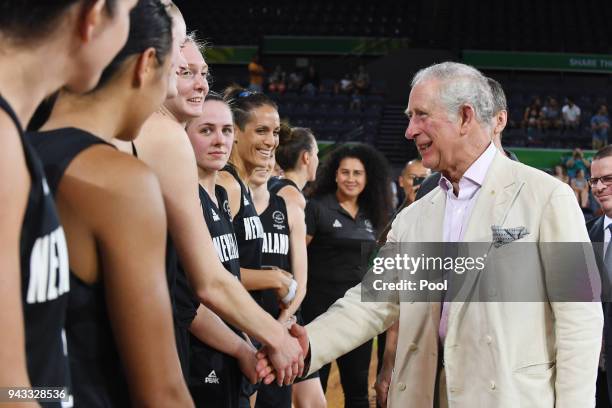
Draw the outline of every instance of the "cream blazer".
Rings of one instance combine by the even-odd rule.
[[[515,408],[519,407],[558,408],[595,407],[595,388],[603,325],[602,307],[598,301],[586,302],[454,302],[450,305],[448,328],[444,351],[448,406],[452,408]],[[399,337],[394,371],[387,401],[390,408],[431,408],[433,404],[438,355],[439,302],[362,302],[360,285],[351,289],[326,312],[306,327],[311,345],[311,372],[362,344],[387,328],[399,318]],[[464,242],[492,242],[491,226],[526,227],[531,233],[522,239],[529,242],[590,242],[581,211],[570,187],[545,173],[509,159],[498,153],[491,164],[470,217]],[[441,242],[446,198],[439,187],[400,213],[394,222],[388,238],[389,242]]]

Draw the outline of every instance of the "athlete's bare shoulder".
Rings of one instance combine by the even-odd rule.
[[[282,188],[278,191],[277,195],[281,196],[287,203],[292,203],[299,206],[303,211],[306,206],[306,201],[302,193],[293,186],[287,185]]]

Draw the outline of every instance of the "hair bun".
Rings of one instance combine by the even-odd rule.
[[[237,98],[239,94],[243,93],[244,92],[249,92],[248,90],[235,83],[231,83],[227,88],[226,87],[223,93],[224,98],[229,101]]]
[[[292,137],[292,128],[289,124],[288,122],[281,122],[279,133],[279,146],[283,145],[291,141]]]

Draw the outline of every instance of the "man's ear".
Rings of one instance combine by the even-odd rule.
[[[399,177],[398,175],[398,183],[401,188],[405,187],[404,186],[404,178],[401,174]]]
[[[96,30],[101,23],[103,19],[104,8],[107,0],[96,0],[93,2],[87,2],[87,4],[83,5],[79,13],[79,34],[83,42],[90,42],[94,36]]]
[[[507,123],[508,116],[508,112],[505,110],[500,110],[496,115],[496,121],[494,129],[494,134],[501,134],[505,128]]]
[[[473,107],[469,104],[465,104],[460,107],[459,115],[460,125],[460,134],[463,136],[467,134],[476,121],[476,115]]]
[[[142,85],[148,77],[155,74],[156,70],[157,63],[156,56],[156,52],[154,48],[148,48],[142,53],[138,56],[136,64],[136,68],[134,74],[134,85],[137,86],[142,86]]]

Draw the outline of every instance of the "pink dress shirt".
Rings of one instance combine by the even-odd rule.
[[[488,147],[479,157],[467,170],[463,175],[459,181],[459,187],[458,194],[455,196],[451,182],[442,175],[438,184],[446,194],[446,199],[445,212],[443,226],[443,238],[445,242],[459,242],[463,241],[464,236],[470,216],[477,199],[478,192],[479,192],[488,170],[495,156],[497,150],[492,142]],[[439,335],[443,345],[446,337],[450,304],[445,301],[443,305],[439,329]]]

